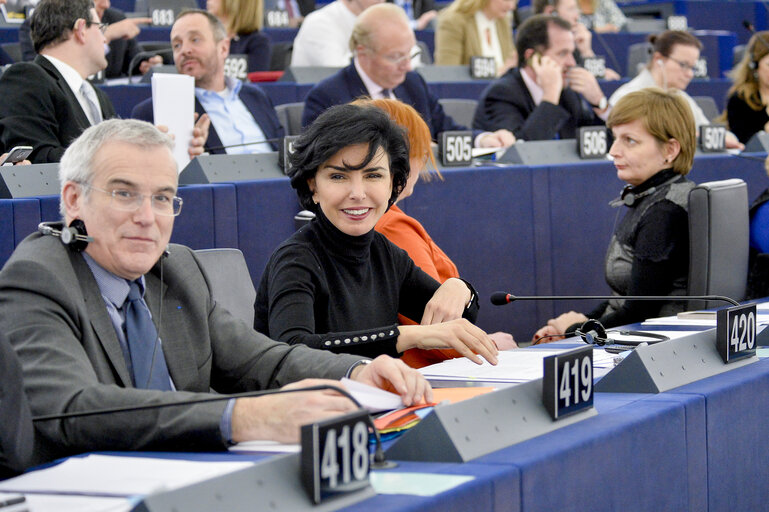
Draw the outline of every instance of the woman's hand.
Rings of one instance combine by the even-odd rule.
[[[481,356],[491,364],[496,365],[498,350],[493,340],[482,330],[467,320],[461,318],[452,321],[430,325],[404,325],[399,327],[400,333],[396,346],[397,352],[403,352],[411,348],[431,349],[452,348],[475,363],[482,364]]]
[[[436,291],[426,305],[421,322],[422,325],[428,325],[440,323],[461,318],[472,297],[472,293],[468,286],[461,279],[451,278],[443,283]]]
[[[565,334],[566,330],[573,324],[586,322],[588,319],[584,314],[573,311],[571,311],[562,314],[556,318],[548,321],[548,325],[555,328],[558,334]]]
[[[563,334],[558,332],[556,328],[549,325],[546,325],[536,331],[532,338],[532,344],[547,343],[557,341],[565,338],[564,337]]]

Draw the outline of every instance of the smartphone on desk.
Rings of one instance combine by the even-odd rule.
[[[33,149],[31,146],[16,146],[10,150],[4,158],[0,160],[0,166],[11,165],[24,160],[30,155]]]

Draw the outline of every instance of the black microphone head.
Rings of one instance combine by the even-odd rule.
[[[742,24],[748,31],[753,32],[754,32],[754,28],[752,22],[751,24],[748,20],[744,20],[743,19]]]
[[[514,299],[513,296],[504,292],[495,292],[491,294],[490,300],[493,305],[505,305],[509,303]]]

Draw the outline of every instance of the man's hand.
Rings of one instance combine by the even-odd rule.
[[[297,443],[300,437],[300,426],[357,410],[356,405],[349,399],[332,390],[322,390],[248,398],[240,398],[236,400],[232,415],[232,440],[237,443],[252,440],[272,440],[285,443]],[[344,388],[339,381],[320,379],[306,379],[283,387],[282,389],[293,389],[321,385],[331,385]]]
[[[596,79],[590,72],[583,68],[579,67],[572,67],[567,71],[566,76],[569,88],[580,94],[592,105],[597,105],[605,95],[601,89]]]
[[[543,90],[543,100],[558,105],[564,84],[562,69],[561,65],[554,60],[547,56],[540,56],[536,54],[530,59],[530,65],[535,74],[537,83]]]
[[[571,28],[574,35],[576,48],[578,49],[582,57],[594,57],[595,55],[592,48],[592,34],[588,28],[582,23],[579,22]]]
[[[506,129],[501,129],[482,135],[478,141],[478,146],[482,148],[508,147],[512,145],[517,141],[513,133]]]
[[[452,321],[430,325],[403,325],[399,327],[400,333],[396,346],[397,350],[401,352],[411,348],[431,349],[444,348],[450,348],[455,350],[477,364],[484,364],[479,355],[493,365],[497,365],[497,358],[498,350],[492,339],[482,330],[464,318],[460,318]]]
[[[416,21],[416,30],[424,30],[428,26],[430,22],[438,16],[438,12],[434,10],[430,10],[423,13]]]
[[[369,364],[356,367],[352,372],[351,379],[395,393],[401,396],[404,406],[410,406],[424,401],[430,404],[433,400],[432,389],[420,372],[408,366],[400,360],[384,355],[380,355]]]
[[[139,66],[139,70],[140,74],[145,75],[152,67],[163,64],[163,58],[158,55],[154,56],[141,62]]]
[[[13,163],[13,165],[31,165],[31,162],[28,160],[24,160],[17,162]],[[2,160],[9,154],[7,153],[2,153],[4,154],[0,155],[0,160]],[[0,3],[4,3],[2,2],[4,1],[0,0]]]
[[[135,37],[139,34],[141,30],[138,25],[152,23],[152,18],[129,18],[113,23],[109,24],[104,34],[108,42],[118,39],[130,39]]]
[[[188,148],[188,153],[191,160],[205,152],[205,143],[208,137],[210,124],[210,120],[208,114],[204,114],[198,118],[198,114],[195,113],[196,122],[193,129],[193,135]]]

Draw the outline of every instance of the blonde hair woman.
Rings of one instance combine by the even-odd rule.
[[[207,0],[206,5],[207,10],[222,21],[227,30],[230,41],[230,55],[243,54],[247,56],[248,64],[248,72],[257,71],[267,71],[270,67],[270,39],[261,32],[264,14],[263,0]]]
[[[456,0],[439,15],[435,39],[435,64],[440,65],[468,65],[472,56],[494,57],[498,76],[511,68],[517,66],[517,55],[513,41],[512,30],[512,12],[517,4],[517,0]]]

